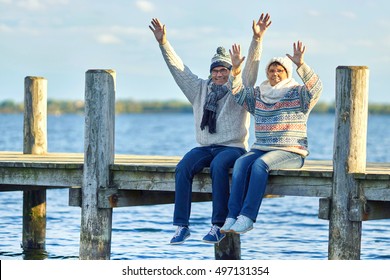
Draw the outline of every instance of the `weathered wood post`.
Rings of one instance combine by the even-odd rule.
[[[83,183],[82,188],[80,243],[80,259],[99,260],[105,260],[110,259],[111,247],[112,212],[112,208],[103,209],[98,207],[98,195],[100,190],[109,188],[110,182],[110,173],[109,168],[114,162],[115,101],[115,71],[111,70],[88,70],[86,73],[85,96],[85,132],[84,155]]]
[[[47,153],[47,80],[41,77],[35,77],[27,76],[24,82],[24,127],[23,154],[30,154],[39,155]],[[30,191],[23,191],[23,227],[22,246],[23,250],[36,249],[45,249],[46,227],[46,190],[32,190]]]
[[[227,236],[219,243],[214,245],[215,259],[218,260],[240,260],[241,258],[241,248],[240,235],[232,233],[227,233]]]
[[[366,166],[366,149],[368,106],[368,83],[369,71],[367,66],[339,66],[336,70],[336,106],[333,166],[334,173],[330,213],[328,258],[331,259],[353,260],[360,259],[362,222],[351,219],[355,212],[360,210],[364,204],[364,195],[359,188],[358,182],[353,177],[353,173],[364,173]]]

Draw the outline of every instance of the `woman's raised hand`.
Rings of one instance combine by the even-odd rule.
[[[293,56],[286,54],[292,61],[295,64],[299,67],[304,63],[304,54],[306,50],[306,48],[303,44],[303,43],[298,40],[296,44],[294,41],[293,45],[293,49],[294,53]]]
[[[242,57],[241,54],[241,49],[239,44],[233,44],[232,47],[232,49],[229,49],[229,51],[232,63],[232,71],[234,76],[240,72],[241,70],[241,65],[245,59],[245,57]]]

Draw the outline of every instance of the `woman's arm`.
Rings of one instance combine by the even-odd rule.
[[[268,13],[265,15],[262,13],[257,22],[253,19],[252,27],[253,35],[251,43],[249,48],[248,53],[247,59],[243,71],[243,81],[244,85],[250,87],[254,87],[257,80],[258,73],[260,60],[262,52],[262,44],[264,35],[271,24],[270,17]]]

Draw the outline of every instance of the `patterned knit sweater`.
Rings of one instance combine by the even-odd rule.
[[[185,65],[168,42],[160,46],[161,52],[172,75],[177,84],[192,105],[193,109],[195,125],[196,137],[197,142],[202,146],[221,145],[236,147],[247,149],[249,135],[250,117],[247,111],[235,101],[234,96],[230,93],[226,94],[222,99],[218,101],[216,127],[216,133],[210,134],[207,129],[201,130],[200,126],[203,115],[203,108],[209,89],[210,83],[210,79],[202,79],[192,73],[190,69]],[[256,79],[253,77],[246,77],[246,83],[254,85]]]
[[[268,151],[273,150],[284,150],[298,153],[304,157],[309,155],[307,133],[307,120],[310,112],[317,102],[322,92],[322,83],[319,78],[308,65],[304,64],[297,69],[298,76],[302,79],[304,85],[298,85],[294,87],[285,94],[283,98],[274,104],[268,104],[262,101],[260,97],[260,87],[243,87],[242,78],[240,74],[235,77],[231,75],[229,78],[237,103],[241,105],[254,116],[256,141],[251,148]]]

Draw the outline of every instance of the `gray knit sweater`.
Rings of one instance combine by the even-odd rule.
[[[177,84],[192,105],[193,109],[196,135],[196,140],[201,146],[218,145],[237,147],[248,149],[248,145],[250,117],[247,111],[241,106],[237,104],[232,94],[227,94],[218,102],[216,128],[216,133],[210,134],[207,129],[201,130],[200,126],[203,115],[203,108],[206,97],[209,91],[210,79],[202,79],[192,73],[190,69],[184,64],[168,41],[165,45],[160,45],[160,49],[170,71]],[[253,86],[256,81],[257,70],[254,75],[250,75],[255,71],[244,71],[244,83]],[[248,69],[256,68],[256,66],[250,65]],[[252,64],[259,63],[254,58]]]

